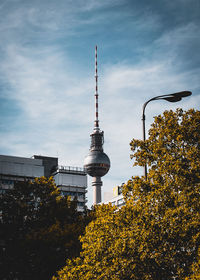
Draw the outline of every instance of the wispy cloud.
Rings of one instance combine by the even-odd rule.
[[[88,80],[80,81],[78,77],[73,76],[73,70],[71,75],[70,66],[63,62],[63,54],[56,51],[56,50],[48,48],[47,52],[34,52],[34,49],[21,48],[14,46],[9,46],[7,53],[7,57],[2,66],[2,72],[6,81],[10,85],[11,89],[7,94],[7,97],[14,99],[18,102],[22,110],[26,112],[27,116],[34,119],[47,115],[53,122],[55,111],[58,122],[63,120],[67,116],[69,119],[74,107],[71,103],[78,101],[78,96],[83,97],[91,87]]]
[[[200,59],[196,51],[200,46],[200,33],[199,26],[193,22],[189,23],[181,26],[168,31],[162,34],[154,43],[155,49],[159,51],[160,55],[167,53],[168,59],[173,60],[175,67],[184,65],[184,64],[190,67],[194,67],[195,64],[199,66]]]

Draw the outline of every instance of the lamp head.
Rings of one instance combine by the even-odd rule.
[[[181,91],[183,92],[172,93],[174,94],[169,94],[169,95],[165,97],[165,96],[159,98],[159,99],[163,99],[169,102],[177,102],[181,100],[183,98],[191,95],[193,93],[189,91]]]
[[[183,97],[186,97],[192,95],[192,92],[190,91],[183,91],[179,92],[173,94],[176,96]]]
[[[161,98],[169,102],[177,102],[181,100],[183,98],[176,96],[168,96],[170,97]]]

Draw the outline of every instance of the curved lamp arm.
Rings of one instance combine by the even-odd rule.
[[[147,140],[146,139],[145,128],[145,110],[148,103],[155,100],[161,100],[161,99],[165,100],[169,102],[177,102],[181,100],[182,98],[187,97],[193,94],[192,93],[191,91],[180,91],[182,92],[177,92],[175,93],[162,95],[154,97],[150,99],[146,102],[143,105],[142,115],[143,127],[143,141]],[[144,170],[145,179],[147,179],[147,166],[145,163]]]

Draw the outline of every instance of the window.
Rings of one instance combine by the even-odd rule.
[[[122,198],[118,200],[117,203],[118,206],[124,205],[125,203],[123,198]]]

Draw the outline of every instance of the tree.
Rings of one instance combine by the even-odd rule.
[[[95,219],[87,225],[85,234],[81,237],[82,251],[79,258],[67,261],[67,265],[58,272],[58,276],[52,279],[56,280],[83,279],[87,280],[98,279],[126,280],[130,279],[139,280],[170,280],[175,279],[180,280],[199,279],[199,267],[200,221],[200,111],[191,110],[184,112],[180,108],[175,112],[166,110],[163,115],[156,117],[149,132],[149,138],[145,142],[133,139],[130,146],[133,152],[131,157],[135,159],[134,165],[143,166],[146,162],[149,168],[147,181],[144,177],[134,177],[124,185],[123,192],[126,204],[119,210],[110,205],[96,206],[94,213]]]
[[[83,233],[87,218],[76,211],[76,201],[71,201],[69,197],[62,197],[52,178],[47,179],[44,177],[37,178],[32,182],[30,181],[17,183],[12,190],[10,190],[1,196],[1,211],[2,215],[0,224],[1,230],[1,239],[3,242],[1,248],[2,257],[0,263],[0,268],[3,279],[8,280],[18,279],[23,280],[50,279],[53,274],[61,267],[65,264],[65,260],[79,255],[80,248],[79,235]]]

